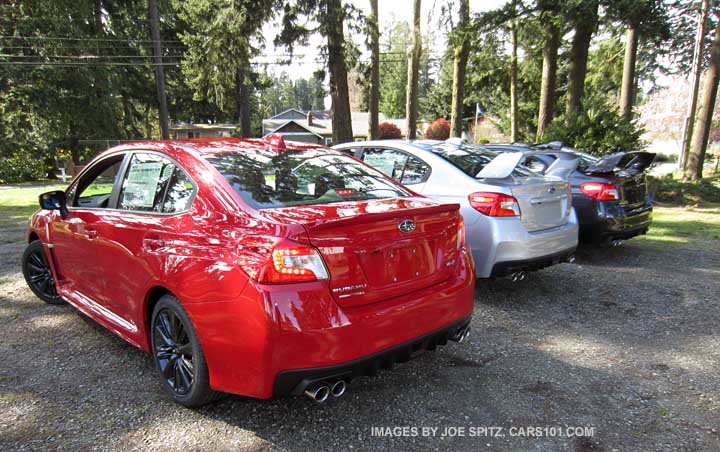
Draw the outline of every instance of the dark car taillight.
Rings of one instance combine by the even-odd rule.
[[[619,200],[619,193],[617,187],[611,184],[596,182],[581,183],[580,190],[586,195],[594,199],[601,200]]]
[[[520,216],[520,211],[517,200],[513,197],[502,193],[484,192],[476,192],[469,196],[470,203],[473,208],[484,215],[496,217],[505,217]]]
[[[248,275],[252,279],[261,283],[288,283],[305,282],[329,279],[329,275],[321,256],[317,249],[311,246],[285,239],[270,237],[246,237],[240,243],[238,247],[239,258],[238,262],[240,266]]]

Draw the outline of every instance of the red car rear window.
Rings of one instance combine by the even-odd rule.
[[[256,150],[245,152],[232,152],[215,154],[206,158],[227,180],[244,201],[256,209],[261,209],[319,204],[410,196],[409,192],[387,178],[381,173],[347,156],[329,152],[320,149],[286,151]]]

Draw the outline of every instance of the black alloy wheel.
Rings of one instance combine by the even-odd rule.
[[[209,383],[209,373],[203,352],[193,325],[183,306],[177,298],[170,294],[162,295],[154,307],[150,325],[150,336],[152,352],[165,389],[176,403],[188,407],[198,407],[213,401],[220,395],[211,389]]]
[[[169,387],[179,395],[186,395],[192,388],[194,381],[194,351],[183,322],[175,312],[169,309],[162,309],[156,315],[153,328],[154,350],[160,372]]]
[[[48,304],[57,305],[65,304],[65,301],[58,295],[53,274],[47,259],[47,256],[41,241],[37,240],[30,243],[23,254],[22,261],[22,269],[25,280],[32,292],[39,298]]]

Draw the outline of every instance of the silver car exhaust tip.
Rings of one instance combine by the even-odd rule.
[[[572,255],[570,255],[566,260],[567,263],[574,263],[576,260],[576,258],[574,254]]]
[[[515,272],[510,275],[510,278],[512,282],[516,282],[520,281],[525,280],[527,274],[523,271],[517,271],[519,272]]]
[[[347,386],[345,381],[343,380],[337,380],[331,387],[331,393],[333,397],[341,397],[345,393]]]
[[[618,247],[622,245],[623,241],[622,239],[615,239],[611,241],[611,246],[614,247]]]
[[[314,386],[309,388],[304,391],[305,395],[317,402],[321,403],[325,402],[328,398],[330,394],[330,390],[329,386],[323,384],[323,385]]]

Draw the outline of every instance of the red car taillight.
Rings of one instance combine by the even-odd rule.
[[[601,200],[619,200],[619,193],[617,187],[611,184],[596,182],[581,183],[580,190],[586,195],[594,199]]]
[[[329,275],[324,263],[317,249],[311,246],[289,240],[270,237],[250,237],[242,240],[238,248],[239,259],[238,264],[252,279],[261,283],[287,283],[304,282],[328,279]]]
[[[520,210],[517,201],[514,197],[502,193],[482,192],[478,192],[470,195],[469,200],[472,207],[479,212],[485,215],[496,217],[508,217],[520,215]]]
[[[465,224],[464,219],[462,219],[458,222],[457,241],[457,248],[460,249],[465,245],[466,241],[466,235]]]

